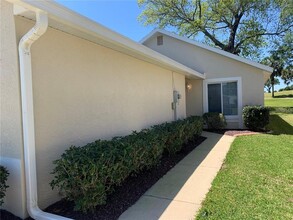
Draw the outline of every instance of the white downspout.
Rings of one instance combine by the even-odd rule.
[[[28,32],[23,36],[19,43],[19,52],[20,72],[21,88],[22,110],[23,135],[24,143],[24,151],[25,173],[26,186],[27,208],[29,215],[33,218],[39,220],[52,220],[57,219],[63,220],[70,219],[64,217],[44,212],[38,207],[37,184],[36,164],[35,147],[35,138],[34,121],[33,102],[32,79],[31,56],[30,47],[38,38],[46,32],[48,24],[48,17],[46,13],[39,10],[36,14],[36,23],[34,27]]]

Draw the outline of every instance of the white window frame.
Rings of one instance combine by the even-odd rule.
[[[203,80],[203,111],[204,113],[208,112],[208,85],[211,84],[215,84],[220,83],[218,84],[233,82],[237,82],[237,92],[238,110],[238,115],[225,115],[225,117],[227,120],[227,122],[238,122],[239,124],[239,128],[241,128],[243,127],[242,118],[242,78],[240,77],[229,77],[227,78],[219,78],[207,79]],[[221,99],[223,99],[222,92],[222,84],[221,87]],[[221,100],[222,102],[222,106],[223,104],[223,100]],[[222,108],[223,110],[223,105]]]

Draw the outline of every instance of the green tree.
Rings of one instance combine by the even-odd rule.
[[[270,51],[269,55],[262,60],[262,63],[270,66],[274,69],[270,77],[270,81],[272,88],[272,97],[274,97],[274,87],[276,80],[275,76],[276,77],[281,77],[288,86],[293,80],[293,36],[292,32],[288,32],[284,37],[282,42],[277,41],[276,43],[275,41],[274,49]]]
[[[277,42],[278,49],[277,47],[276,53],[278,53],[281,59],[284,64],[284,67],[282,71],[279,75],[284,81],[286,85],[288,85],[293,82],[293,34],[292,32],[288,32],[283,39],[283,40],[280,45],[280,42]]]
[[[217,47],[228,52],[246,57],[258,56],[260,52],[259,48],[264,47],[272,37],[281,37],[285,32],[292,31],[293,19],[293,0],[138,0],[139,6],[144,9],[138,19],[146,25],[154,25],[160,28],[173,28],[181,35],[191,38],[195,38],[201,33],[204,35],[206,43]]]
[[[268,93],[271,93],[272,86],[271,79],[270,77],[266,82],[264,86]],[[275,85],[279,85],[280,83],[278,78],[275,78],[274,81],[273,85],[274,84]]]

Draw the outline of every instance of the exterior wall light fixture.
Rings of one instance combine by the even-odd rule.
[[[192,88],[192,84],[188,82],[186,84],[186,88],[189,92]]]

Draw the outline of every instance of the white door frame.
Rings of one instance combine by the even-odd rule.
[[[222,83],[225,82],[237,82],[237,89],[238,111],[238,115],[234,116],[225,116],[228,122],[238,122],[239,126],[239,128],[243,128],[242,115],[242,78],[240,77],[229,77],[225,78],[219,78],[207,79],[203,80],[203,111],[204,113],[208,112],[208,84]]]

